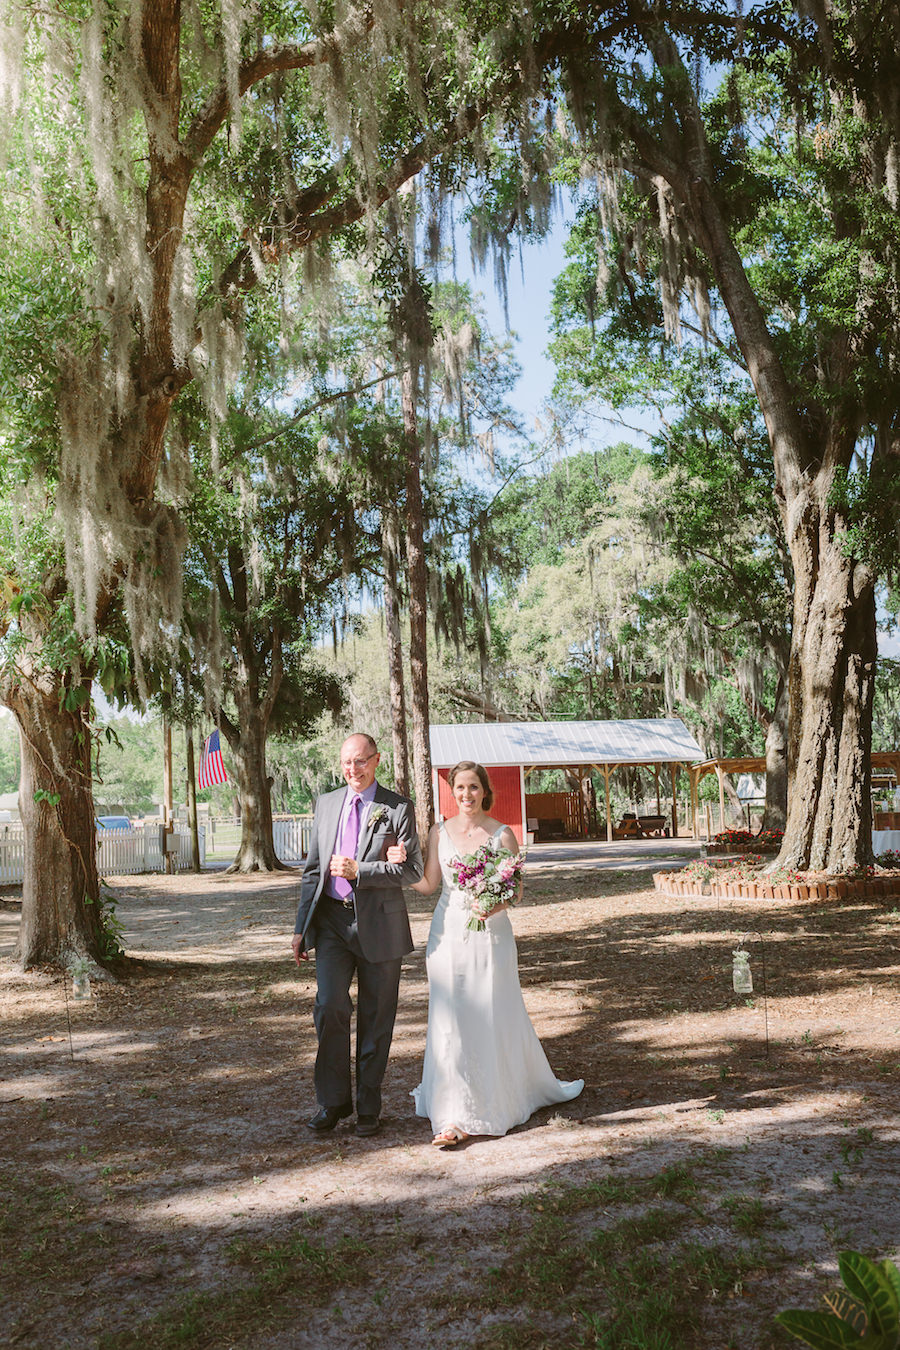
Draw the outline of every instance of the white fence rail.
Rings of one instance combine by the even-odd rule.
[[[273,825],[273,833],[276,856],[283,862],[301,862],[308,851],[312,829],[312,816],[306,816],[287,820],[274,820]]]
[[[98,869],[101,875],[121,875],[164,870],[160,823],[154,822],[131,829],[97,829]],[[176,870],[189,869],[192,865],[191,835],[187,826],[178,824],[175,828],[174,839],[175,847],[171,854]],[[205,860],[205,831],[201,828],[199,834],[201,867]]]
[[[110,876],[163,871],[165,866],[158,821],[129,829],[97,829],[98,869],[102,876]],[[305,857],[311,836],[312,816],[275,821],[273,827],[276,856],[283,862],[298,863]],[[0,823],[0,883],[21,883],[24,878],[25,844],[22,825]],[[182,822],[175,825],[173,860],[176,870],[190,869],[192,862],[190,830]],[[199,832],[201,866],[206,862],[206,830],[201,825]],[[222,822],[216,822],[218,842],[228,848],[231,842],[223,840]],[[236,842],[240,837],[240,825],[235,822]],[[210,838],[211,849],[216,836],[214,832]]]
[[[24,877],[24,834],[21,827],[5,824],[0,826],[0,882],[21,882]]]

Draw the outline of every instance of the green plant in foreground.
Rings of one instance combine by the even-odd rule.
[[[839,1268],[846,1292],[838,1291],[824,1298],[830,1312],[813,1312],[790,1310],[778,1314],[775,1320],[794,1336],[816,1350],[849,1350],[853,1347],[864,1347],[868,1350],[900,1350],[900,1271],[891,1261],[885,1260],[877,1264],[859,1253],[845,1252],[838,1257]]]

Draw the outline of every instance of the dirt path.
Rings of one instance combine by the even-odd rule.
[[[412,897],[415,951],[406,968],[380,1137],[360,1141],[343,1125],[324,1141],[310,1135],[313,971],[297,972],[288,958],[297,878],[127,877],[118,886],[128,948],[139,968],[128,984],[96,986],[91,1003],[67,1005],[59,982],[1,961],[3,1170],[0,1234],[5,1327],[0,1342],[20,1346],[408,1347],[650,1345],[616,1330],[624,1310],[646,1312],[655,1254],[680,1275],[674,1298],[675,1345],[752,1349],[783,1344],[770,1316],[784,1306],[813,1306],[845,1245],[896,1258],[899,1248],[897,1083],[900,1079],[900,915],[887,906],[781,902],[729,910],[708,899],[667,900],[646,889],[647,873],[529,860],[526,901],[514,916],[526,1002],[557,1074],[588,1080],[583,1098],[560,1110],[545,1110],[504,1139],[476,1141],[452,1153],[430,1148],[428,1124],[413,1117],[408,1093],[418,1080],[427,1009],[423,956],[430,903]],[[763,999],[740,999],[730,989],[730,949],[748,928],[765,933],[770,1056],[765,1055]],[[6,900],[0,925],[9,937],[17,906]]]

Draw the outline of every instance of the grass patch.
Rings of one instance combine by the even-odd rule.
[[[723,1207],[730,1217],[731,1221],[737,1232],[748,1238],[758,1238],[768,1229],[784,1228],[783,1221],[773,1208],[758,1198],[740,1194],[725,1197]]]
[[[463,1298],[453,1295],[441,1305],[454,1311],[502,1316],[484,1327],[473,1345],[479,1350],[501,1350],[549,1344],[568,1350],[586,1346],[601,1350],[683,1350],[703,1346],[705,1309],[740,1291],[747,1273],[781,1265],[782,1254],[762,1242],[766,1229],[780,1225],[777,1215],[759,1200],[746,1195],[731,1195],[722,1203],[719,1189],[701,1184],[702,1163],[674,1164],[648,1177],[612,1177],[580,1186],[554,1182],[523,1198],[523,1223],[507,1230],[507,1257],[475,1278]],[[709,1217],[717,1223],[718,1241],[710,1243],[703,1231]],[[733,1242],[720,1237],[723,1216],[733,1231]],[[514,1308],[521,1320],[502,1318],[503,1310]]]
[[[209,1347],[256,1343],[260,1332],[297,1317],[297,1292],[301,1293],[303,1307],[325,1305],[339,1289],[363,1285],[372,1280],[379,1267],[372,1247],[365,1242],[346,1238],[332,1245],[312,1241],[304,1236],[281,1242],[254,1243],[236,1238],[227,1251],[233,1260],[252,1274],[244,1284],[231,1281],[225,1289],[186,1295],[170,1307],[124,1331],[102,1335],[97,1350],[173,1350],[177,1347]],[[279,1297],[286,1292],[291,1296],[282,1302]],[[385,1255],[379,1243],[378,1259]]]

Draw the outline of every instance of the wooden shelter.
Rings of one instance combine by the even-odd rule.
[[[724,780],[725,774],[738,774],[749,773],[766,775],[766,761],[764,755],[735,758],[720,758],[704,760],[688,767],[691,785],[691,809],[693,834],[695,838],[700,838],[699,805],[699,787],[703,777],[715,772],[718,781],[719,801],[719,830],[725,831],[725,801]],[[888,773],[892,776],[895,782],[900,783],[900,751],[888,752],[873,752],[871,756],[872,769]]]
[[[657,794],[657,816],[632,819],[635,827],[626,833],[638,838],[670,828],[674,838],[678,832],[675,780],[678,768],[687,768],[702,756],[702,750],[679,718],[541,723],[537,722],[508,722],[431,726],[431,749],[436,807],[441,817],[456,815],[456,807],[447,780],[449,769],[463,759],[480,763],[488,770],[495,796],[492,815],[512,827],[520,843],[525,843],[529,819],[559,819],[562,832],[586,834],[584,813],[578,816],[573,803],[564,814],[555,809],[549,817],[536,816],[530,807],[562,805],[536,801],[556,794],[528,794],[525,779],[539,770],[564,770],[579,781],[577,797],[584,800],[592,769],[602,774],[605,786],[606,837],[611,842],[615,836],[610,804],[610,776],[617,768],[643,766],[653,768]],[[660,772],[669,767],[672,793],[671,823],[660,811]],[[642,819],[656,822],[655,828],[642,826]]]

